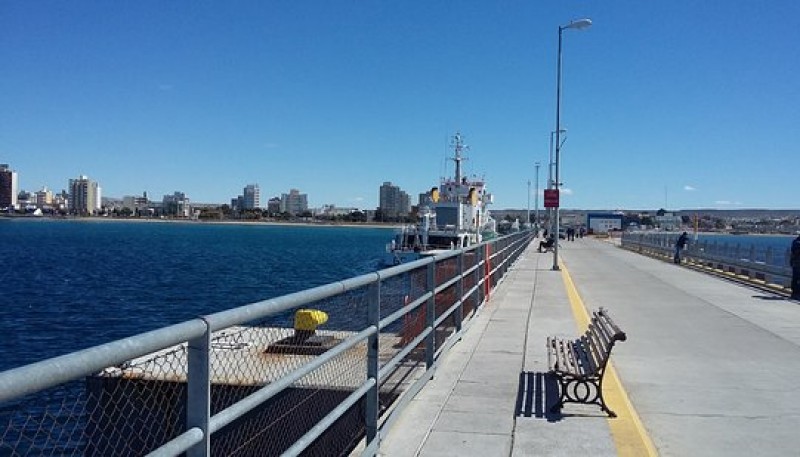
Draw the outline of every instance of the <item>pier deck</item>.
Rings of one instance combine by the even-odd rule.
[[[800,304],[783,297],[627,251],[603,241],[588,238],[561,242],[562,272],[552,272],[552,254],[537,254],[534,242],[520,258],[461,340],[443,359],[432,382],[424,388],[389,431],[379,451],[384,456],[662,455],[667,456],[794,455],[800,447]],[[586,318],[586,311],[605,306],[629,337],[615,348],[604,389],[609,406],[620,415],[610,420],[597,406],[567,404],[558,415],[547,410],[558,397],[548,376],[545,340],[548,335],[577,336]]]

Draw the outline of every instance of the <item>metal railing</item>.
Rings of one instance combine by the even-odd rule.
[[[438,360],[458,339],[474,315],[533,237],[533,232],[520,232],[475,246],[207,316],[0,373],[0,455],[180,455],[342,455],[359,448],[363,455],[375,455],[382,435],[413,396],[432,378]],[[302,308],[323,310],[331,319],[310,335],[293,330],[293,311]]]
[[[753,244],[727,243],[705,240],[690,242],[687,248],[681,251],[681,258],[687,265],[719,273],[723,273],[742,280],[767,285],[776,291],[790,292],[792,272],[789,262],[789,248],[779,251],[769,246],[761,246]],[[629,250],[656,257],[673,259],[678,234],[635,232],[625,232],[621,238],[622,247]]]

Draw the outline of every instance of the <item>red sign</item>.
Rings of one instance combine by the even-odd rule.
[[[559,189],[544,189],[544,208],[559,208]]]

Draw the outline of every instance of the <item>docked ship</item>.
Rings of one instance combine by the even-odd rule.
[[[455,155],[449,159],[455,163],[455,175],[451,178],[443,178],[438,188],[434,187],[426,194],[427,202],[420,208],[418,224],[401,227],[387,246],[385,264],[390,265],[397,265],[450,250],[466,248],[496,236],[496,222],[490,215],[487,206],[493,202],[493,196],[487,192],[485,181],[476,177],[471,179],[462,175],[462,162],[467,159],[463,156],[466,149],[461,133],[455,133],[451,145]]]

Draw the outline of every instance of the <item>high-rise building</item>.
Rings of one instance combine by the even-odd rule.
[[[11,208],[17,209],[18,205],[17,199],[18,193],[18,181],[17,173],[9,168],[9,164],[0,164],[0,209]]]
[[[299,190],[292,188],[288,194],[284,193],[281,197],[281,212],[286,212],[292,215],[298,215],[308,211],[307,194],[300,194]]]
[[[231,201],[230,206],[231,210],[236,211],[240,211],[244,209],[244,198],[241,194],[235,198],[232,198]]]
[[[408,194],[390,182],[385,182],[380,186],[379,199],[379,207],[383,216],[384,220],[392,220],[407,216],[410,211],[410,200]]]
[[[267,211],[272,215],[276,214],[281,212],[281,198],[275,197],[268,199],[268,202]]]
[[[86,176],[82,175],[77,179],[69,179],[69,212],[73,214],[84,215],[88,215],[95,214],[100,208],[100,188],[97,182],[91,180]]]
[[[258,184],[251,184],[246,186],[243,190],[243,209],[257,209],[261,208],[260,199],[260,190]]]
[[[42,208],[46,206],[51,206],[53,203],[53,193],[47,187],[43,187],[40,191],[36,192],[35,197],[36,205],[38,208]]]
[[[137,213],[146,209],[150,203],[147,196],[147,192],[143,192],[142,196],[123,196],[123,207],[132,211],[132,212]]]
[[[426,192],[424,193],[420,193],[418,196],[418,205],[420,208],[424,206],[427,206],[431,204],[431,197],[430,192]]]
[[[189,217],[191,209],[190,207],[189,200],[183,192],[176,191],[171,195],[164,195],[162,202],[164,215],[167,215],[179,217]]]

